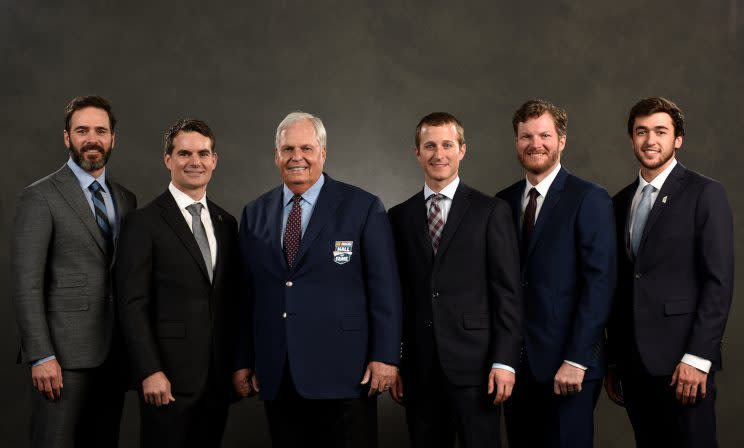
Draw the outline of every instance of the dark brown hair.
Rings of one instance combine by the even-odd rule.
[[[111,106],[108,100],[100,96],[79,96],[72,99],[65,108],[65,129],[69,134],[70,128],[70,123],[73,113],[81,109],[92,107],[104,110],[108,114],[111,133],[115,133],[116,120],[111,109]]]
[[[657,113],[666,113],[672,118],[674,129],[674,133],[675,137],[681,136],[685,136],[684,125],[684,116],[680,108],[674,102],[662,97],[652,97],[643,99],[634,105],[630,110],[627,127],[628,134],[632,136],[635,119],[640,116],[648,116]]]
[[[181,132],[197,132],[202,135],[209,138],[211,142],[211,149],[214,154],[215,150],[215,138],[209,126],[202,120],[188,118],[186,119],[181,119],[167,129],[164,134],[164,153],[170,155],[174,149],[173,142],[177,135]]]

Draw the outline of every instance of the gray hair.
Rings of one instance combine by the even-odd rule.
[[[287,115],[280,123],[277,128],[275,138],[275,147],[279,148],[281,133],[293,124],[299,121],[308,120],[313,126],[315,130],[316,138],[321,148],[326,148],[327,136],[325,128],[321,119],[311,114],[300,111],[295,111]]]

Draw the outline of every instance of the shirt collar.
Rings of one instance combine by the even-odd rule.
[[[660,191],[665,181],[673,169],[677,164],[676,157],[671,164],[667,168],[654,178],[651,182],[647,182],[639,172],[639,189],[643,189],[646,185],[650,184],[657,190],[655,191]]]
[[[561,168],[561,164],[559,162],[551,173],[540,182],[536,185],[532,185],[527,177],[526,180],[525,191],[523,195],[525,198],[533,186],[537,190],[541,197],[546,197],[550,187],[557,176]]]
[[[168,187],[168,188],[175,200],[179,208],[180,209],[185,210],[189,206],[195,203],[201,203],[205,209],[208,209],[206,197],[206,192],[201,199],[196,201],[189,196],[185,193],[180,190],[171,182]]]
[[[458,176],[453,180],[438,193],[444,196],[451,200],[453,199],[460,182],[459,176]],[[431,195],[436,194],[425,182],[424,187],[424,199],[427,200]]]
[[[325,179],[325,174],[322,174],[318,180],[307,190],[301,195],[302,199],[307,202],[313,207],[318,198],[321,189],[324,184]],[[291,202],[295,194],[290,190],[285,183],[283,186],[283,202],[284,206]]]
[[[98,181],[101,187],[103,192],[107,192],[106,186],[105,173],[105,167],[102,173],[98,178],[93,177],[92,175],[83,169],[73,161],[71,157],[68,159],[67,166],[70,168],[77,179],[82,189],[87,190],[93,181]]]

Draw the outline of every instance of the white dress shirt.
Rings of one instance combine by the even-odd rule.
[[[524,218],[524,213],[529,201],[529,192],[533,187],[537,190],[539,194],[536,200],[535,223],[537,220],[544,200],[547,195],[550,188],[561,168],[561,164],[559,162],[547,177],[546,177],[536,185],[532,185],[528,178],[526,177],[525,187],[521,206],[520,223],[521,228]],[[563,360],[568,364],[586,371],[587,367],[578,363],[568,360]]]
[[[206,193],[200,200],[196,201],[170,183],[168,188],[175,200],[190,230],[193,232],[192,221],[192,214],[185,208],[197,202],[203,205],[201,212],[201,219],[205,229],[210,249],[213,273],[216,264],[217,256],[217,244],[211,219],[208,208],[206,197]]]
[[[655,202],[664,183],[673,169],[677,164],[676,158],[667,168],[654,178],[651,182],[647,182],[639,172],[639,184],[631,204],[631,211],[630,234],[632,237],[634,223],[635,213],[642,196],[642,190],[646,185],[650,184],[655,188],[651,195],[651,208]],[[691,354],[685,353],[680,361],[704,372],[708,373],[712,365],[712,361]]]
[[[449,212],[451,208],[453,199],[460,182],[459,175],[439,192],[443,197],[439,203],[443,223],[446,224]],[[423,191],[427,213],[431,202],[430,196],[438,193],[434,191],[425,183]],[[515,369],[507,365],[499,363],[493,363],[492,368],[497,368],[509,371],[510,372],[515,373]]]

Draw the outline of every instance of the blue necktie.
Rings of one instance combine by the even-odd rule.
[[[650,183],[642,189],[642,197],[636,209],[633,223],[633,227],[631,237],[631,244],[632,254],[636,257],[641,240],[646,222],[652,206],[652,193],[656,190]]]
[[[98,182],[94,180],[88,187],[92,194],[92,198],[96,222],[106,243],[107,248],[107,253],[111,256],[113,247],[112,238],[112,233],[110,224],[108,218],[106,206],[102,194],[103,187]]]

